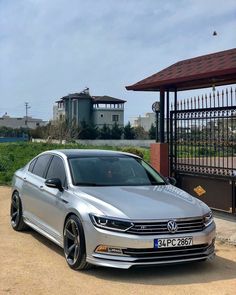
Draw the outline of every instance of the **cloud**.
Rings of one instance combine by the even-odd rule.
[[[58,98],[88,86],[94,95],[109,95],[127,100],[125,113],[126,121],[130,118],[151,110],[151,103],[158,98],[158,93],[147,93],[127,92],[124,87],[152,74],[176,61],[198,55],[235,47],[236,7],[235,1],[229,0],[225,2],[219,0],[197,1],[192,0],[188,1],[134,0],[99,0],[95,1],[61,0],[15,0],[10,1],[0,0],[0,69],[0,97],[1,101],[0,114],[7,112],[13,115],[19,116],[24,114],[24,102],[29,101],[31,105],[31,114],[48,120],[52,115],[52,105]],[[218,36],[212,37],[213,30],[217,30]]]

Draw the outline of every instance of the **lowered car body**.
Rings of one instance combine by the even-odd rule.
[[[171,184],[140,158],[131,154],[117,152],[93,150],[56,150],[42,153],[21,169],[16,172],[13,179],[13,186],[11,212],[11,222],[14,229],[19,230],[29,226],[53,241],[64,249],[66,259],[69,266],[75,269],[86,269],[90,264],[128,269],[132,266],[142,266],[185,262],[210,259],[214,257],[215,225],[211,212],[207,205]]]

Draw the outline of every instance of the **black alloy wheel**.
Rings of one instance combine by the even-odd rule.
[[[67,220],[65,224],[64,231],[64,252],[66,260],[69,266],[73,269],[77,270],[81,270],[88,269],[90,265],[86,261],[85,241],[83,228],[81,222],[77,216],[75,215],[71,215]]]
[[[11,224],[13,229],[17,231],[20,231],[25,230],[29,227],[24,223],[22,213],[22,206],[20,198],[18,192],[14,192],[12,196],[10,212],[11,220]]]

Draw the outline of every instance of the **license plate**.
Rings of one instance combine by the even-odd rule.
[[[154,248],[163,248],[180,247],[191,246],[193,243],[193,238],[191,237],[183,237],[179,238],[164,238],[154,239]]]

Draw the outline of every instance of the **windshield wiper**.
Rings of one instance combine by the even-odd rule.
[[[104,185],[96,183],[90,182],[79,182],[74,185],[79,186],[104,186]]]
[[[152,185],[166,185],[166,183],[164,182],[151,182]]]

